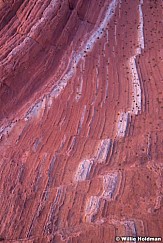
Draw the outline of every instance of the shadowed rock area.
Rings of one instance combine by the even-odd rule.
[[[163,51],[163,4],[162,0],[43,0],[0,0],[0,210],[0,241],[4,242],[41,243],[109,243],[116,242],[115,236],[148,237],[163,237]]]

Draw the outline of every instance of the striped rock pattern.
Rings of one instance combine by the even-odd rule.
[[[75,243],[110,243],[115,242],[115,236],[162,236],[163,222],[163,162],[163,31],[162,23],[163,5],[162,0],[108,0],[104,1],[96,0],[16,0],[0,0],[0,210],[0,240],[5,242],[24,243],[58,243],[62,242]]]

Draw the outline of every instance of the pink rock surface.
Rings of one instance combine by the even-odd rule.
[[[92,0],[88,1],[84,0],[23,0],[0,0],[0,209],[0,240],[6,242],[17,242],[46,243],[55,242],[110,243],[115,242],[115,236],[140,236],[163,237],[163,213],[162,200],[163,190],[163,121],[163,43],[162,14],[163,4],[161,0],[154,1],[142,0],[129,1],[121,0]]]

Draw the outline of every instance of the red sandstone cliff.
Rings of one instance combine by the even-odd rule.
[[[163,236],[163,213],[162,200],[163,148],[163,41],[162,14],[163,5],[161,0],[107,0],[103,1],[97,0],[0,0],[0,210],[0,240],[7,242],[21,242],[42,243],[55,242],[110,243],[115,242],[115,236],[152,236],[159,237]]]

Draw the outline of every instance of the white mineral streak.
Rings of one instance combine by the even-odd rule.
[[[139,13],[139,17],[138,34],[138,48],[136,48],[135,53],[136,54],[129,59],[129,64],[130,70],[132,77],[132,98],[131,113],[135,114],[136,115],[141,112],[141,101],[142,103],[141,89],[140,82],[137,70],[136,63],[136,57],[141,54],[143,49],[144,49],[145,44],[144,39],[144,24],[142,8],[143,0],[140,0],[140,3],[138,7]]]
[[[52,0],[46,9],[45,9],[43,13],[43,17],[46,19],[48,19],[55,14],[54,13],[55,8],[60,6],[60,0]]]
[[[132,78],[132,89],[133,95],[132,93],[132,98],[131,113],[135,114],[136,115],[139,113],[137,112],[141,112],[141,98],[142,100],[141,94],[141,90],[139,78],[136,65],[136,57],[134,56],[129,59],[129,65]]]
[[[42,116],[46,106],[46,97],[44,97],[44,98],[36,103],[26,114],[24,120],[27,121],[32,118],[40,118],[38,117]]]
[[[115,173],[110,173],[106,175],[103,176],[103,191],[102,198],[105,198],[107,200],[112,200],[114,198],[117,188],[119,181],[119,177],[118,172],[113,172]]]
[[[118,124],[117,129],[117,137],[125,137],[127,128],[129,123],[130,118],[130,114],[127,112],[121,112],[119,116]]]
[[[48,111],[51,107],[53,103],[53,97],[52,97],[49,95],[45,96],[47,97],[47,109]]]
[[[117,25],[115,23],[115,45],[117,45]]]
[[[71,152],[74,151],[74,147],[76,142],[76,136],[73,136],[71,140],[71,142],[66,152],[69,156]]]
[[[86,222],[89,222],[90,223],[94,221],[94,215],[95,217],[97,213],[100,206],[100,198],[96,196],[91,196],[87,202],[85,210],[85,216]]]
[[[121,10],[122,0],[119,0],[119,19],[121,15]]]
[[[104,44],[104,57],[106,57],[105,53],[106,51],[106,46],[108,45],[109,41],[108,30],[106,30],[106,42]]]
[[[84,121],[86,109],[86,104],[83,109],[82,115],[81,116],[80,125],[81,127]]]
[[[12,50],[7,56],[7,57],[3,59],[0,63],[0,65],[3,65],[11,61],[13,57],[20,55],[21,56],[23,55],[28,51],[30,50],[25,47],[27,46],[31,46],[33,43],[34,42],[33,39],[27,36],[21,43],[14,48]]]
[[[162,203],[161,204],[163,197],[162,195],[159,195],[156,197],[154,209],[159,209],[161,207]]]
[[[85,116],[86,110],[86,104],[83,109],[83,111],[81,115],[81,120],[80,118],[78,129],[77,134],[79,134],[83,124]]]
[[[80,83],[76,90],[76,94],[75,99],[77,102],[80,100],[82,94],[83,84],[83,78],[82,73],[79,78]]]
[[[81,162],[78,167],[76,173],[75,177],[75,181],[83,181],[88,179],[89,177],[89,173],[90,175],[91,168],[93,164],[93,160],[86,159],[82,161]]]
[[[115,224],[118,228],[120,224],[121,225],[124,226],[125,230],[124,234],[127,236],[137,237],[136,236],[137,234],[135,221],[131,219],[127,220],[122,220],[122,221],[114,219],[113,219],[110,221],[114,226]]]
[[[1,127],[0,130],[0,140],[1,140],[3,136],[9,135],[9,134],[15,125],[16,122],[12,122],[11,124],[5,127]]]
[[[57,186],[57,191],[56,196],[53,203],[52,203],[50,208],[48,217],[47,221],[45,225],[45,231],[48,232],[50,231],[48,230],[52,230],[54,226],[55,218],[57,214],[60,207],[61,204],[62,206],[65,197],[65,193],[64,188],[63,186],[59,186],[58,188]]]
[[[98,59],[97,66],[95,67],[96,73],[96,93],[98,93],[99,87],[99,74],[100,60],[100,56],[99,54]]]
[[[139,46],[137,50],[137,54],[141,54],[142,49],[144,49],[144,44],[145,46],[144,41],[144,24],[143,15],[142,8],[143,0],[140,0],[140,3],[138,7],[139,9],[139,19],[138,34],[138,44]]]
[[[146,151],[148,159],[152,159],[151,158],[152,153],[151,155],[152,141],[151,134],[148,134],[147,143],[147,151]]]
[[[103,36],[103,32],[107,25],[110,20],[114,14],[115,12],[115,10],[117,6],[118,2],[117,0],[113,0],[108,7],[108,9],[107,10],[104,18],[97,30],[92,34],[87,42],[85,47],[84,50],[92,50],[92,47],[93,49],[95,42],[96,44],[97,39],[101,38]]]
[[[107,96],[108,98],[109,96],[109,90],[108,88],[109,84],[108,86],[109,80],[109,68],[108,68],[110,61],[109,57],[108,59],[108,64],[106,66],[106,82],[105,95],[105,100]],[[104,102],[105,104],[105,101]]]
[[[58,152],[60,152],[63,148],[65,144],[66,140],[66,135],[64,135],[62,141],[61,139],[61,143],[57,151]]]
[[[61,91],[65,88],[69,80],[72,78],[74,74],[74,70],[72,69],[70,69],[63,77],[63,78],[58,81],[58,82],[53,88],[50,94],[50,97],[55,98],[56,98],[60,95]]]
[[[96,156],[95,157],[96,162],[101,163],[105,163],[109,154],[112,144],[112,143],[111,139],[103,139],[105,140],[101,140],[98,147],[98,151]]]
[[[127,236],[131,236],[135,237],[136,235],[136,226],[134,221],[130,220],[126,220],[125,222],[124,220],[124,225],[126,230],[126,234]]]

